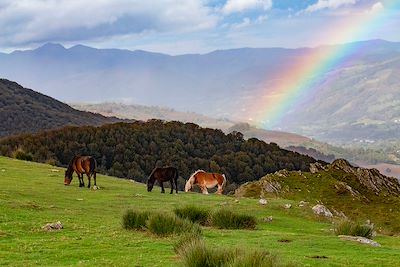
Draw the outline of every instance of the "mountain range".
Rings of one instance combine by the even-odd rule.
[[[176,56],[148,52],[111,49],[99,49],[78,45],[68,48],[50,43],[33,50],[17,51],[7,54],[0,54],[0,76],[18,81],[31,88],[39,88],[41,92],[61,100],[71,102],[97,102],[112,101],[172,107],[177,110],[195,112],[209,116],[237,121],[250,121],[248,110],[261,112],[263,107],[258,105],[260,97],[272,94],[277,82],[273,77],[279,77],[281,70],[293,68],[293,63],[327,47],[289,49],[279,48],[246,48],[216,51],[206,54],[192,54]],[[359,43],[344,44],[340,46],[362,48],[355,57],[320,74],[322,82],[317,91],[293,109],[287,110],[287,114],[276,127],[276,129],[303,134],[320,140],[332,142],[372,142],[397,138],[400,128],[400,44],[381,40],[372,40]]]

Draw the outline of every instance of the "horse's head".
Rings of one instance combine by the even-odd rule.
[[[152,178],[150,176],[147,182],[147,191],[150,192],[152,191],[154,184],[154,179],[150,179]]]
[[[190,179],[186,182],[185,187],[185,192],[193,191],[192,190],[192,184]]]
[[[70,184],[72,180],[72,176],[70,172],[67,170],[65,172],[64,185],[68,185]]]

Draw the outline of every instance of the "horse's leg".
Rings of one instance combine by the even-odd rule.
[[[96,186],[97,188],[96,181],[96,172],[94,172],[94,177],[93,175],[94,182],[94,186]]]
[[[160,183],[161,189],[161,193],[165,193],[164,186],[163,187],[163,182],[162,181],[158,182]]]
[[[80,187],[85,187],[83,175],[83,172],[81,175],[82,186]]]
[[[174,186],[173,178],[172,180],[171,178],[170,183],[171,189],[170,194],[173,194]]]
[[[81,178],[79,173],[76,173],[78,177],[79,185],[79,187],[83,187],[82,186]]]
[[[91,184],[91,178],[89,174],[88,173],[86,174],[88,178],[88,188],[90,188]]]
[[[206,186],[204,185],[202,185],[201,188],[203,194],[208,194],[208,191]]]
[[[218,184],[217,194],[222,194],[223,188],[221,187],[223,186]]]
[[[178,195],[178,187],[177,178],[174,179],[174,180],[176,192]]]

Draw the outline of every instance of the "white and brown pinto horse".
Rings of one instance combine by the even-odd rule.
[[[196,172],[192,174],[186,183],[185,188],[185,192],[192,191],[193,186],[197,184],[200,188],[203,194],[208,194],[207,188],[212,188],[216,186],[218,186],[217,194],[222,194],[224,187],[226,183],[226,178],[224,174],[213,173],[209,173],[202,170],[197,170]]]

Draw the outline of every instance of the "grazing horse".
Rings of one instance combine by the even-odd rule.
[[[192,174],[186,183],[185,188],[185,192],[192,191],[192,189],[195,184],[199,185],[200,189],[201,189],[203,194],[208,194],[207,188],[212,188],[216,186],[218,186],[217,194],[222,194],[224,188],[226,183],[226,178],[224,174],[213,173],[209,173],[202,170],[197,170],[196,172]]]
[[[176,193],[178,193],[178,187],[177,183],[178,175],[178,171],[176,168],[172,167],[165,167],[163,168],[159,167],[155,167],[149,176],[147,183],[147,191],[150,192],[152,191],[155,181],[157,180],[161,187],[161,193],[165,193],[163,182],[171,181],[170,182],[171,186],[171,190],[170,194],[174,193],[173,192],[174,186],[175,184]]]
[[[97,188],[96,181],[96,165],[97,165],[96,161],[93,157],[89,156],[74,156],[69,163],[68,167],[65,173],[64,185],[68,185],[71,183],[73,176],[72,176],[75,171],[77,175],[79,180],[79,187],[84,187],[85,185],[84,186],[83,174],[86,174],[88,178],[88,188],[90,188],[91,182],[91,177],[93,174],[94,184],[94,188]]]

